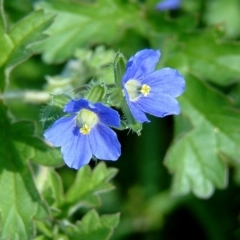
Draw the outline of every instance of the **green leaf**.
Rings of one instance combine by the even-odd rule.
[[[67,219],[81,206],[93,207],[100,204],[99,195],[104,192],[109,191],[114,187],[108,182],[116,173],[116,169],[110,168],[107,169],[105,163],[99,163],[92,172],[89,166],[85,166],[78,171],[75,182],[64,197],[61,179],[55,171],[46,167],[41,168],[36,180],[37,186],[44,198],[51,207],[51,214],[54,219],[58,219],[58,221],[44,222],[37,221],[37,227],[40,232],[52,239],[53,235],[57,239],[61,237],[65,234],[66,239],[76,239],[72,236],[71,232],[65,231],[69,226],[78,232],[79,230],[77,226],[73,226]],[[111,228],[117,225],[118,222],[114,216],[107,217],[102,217],[101,222],[107,230],[108,235],[111,231]],[[97,222],[92,224],[98,224],[99,219]]]
[[[114,79],[112,74],[111,67],[115,54],[115,52],[111,49],[107,49],[103,46],[98,46],[93,50],[81,49],[77,49],[74,55],[75,58],[68,61],[67,62],[59,75],[46,77],[47,83],[45,86],[45,90],[50,93],[58,94],[63,92],[71,94],[74,93],[77,98],[82,96],[86,90],[83,85],[87,83],[91,79],[98,79],[105,83],[105,84],[109,85],[114,83]]]
[[[9,31],[8,30],[4,14],[3,7],[3,0],[0,1],[1,6],[0,27],[0,50],[1,54],[0,59],[0,75],[1,79],[0,86],[0,91],[3,91],[8,80],[10,72],[14,67],[28,58],[32,55],[34,51],[34,47],[33,43],[42,40],[46,37],[42,32],[47,29],[52,22],[53,18],[53,14],[46,14],[41,10],[33,12],[29,15],[20,21]]]
[[[41,167],[39,171],[36,179],[36,183],[39,190],[44,199],[45,199],[50,206],[55,206],[54,210],[59,211],[58,209],[61,204],[63,201],[63,187],[62,183],[61,178],[54,169],[53,169],[46,167]],[[54,212],[51,213],[54,215]]]
[[[0,239],[11,239],[15,240],[26,239],[32,239],[34,234],[34,226],[33,219],[43,219],[48,217],[48,212],[36,189],[29,166],[26,164],[26,160],[32,156],[31,151],[25,149],[24,154],[20,152],[23,150],[19,149],[15,142],[20,140],[21,136],[15,136],[16,131],[12,132],[12,127],[11,120],[8,116],[9,114],[7,109],[4,105],[2,101],[0,101],[0,127],[1,125],[0,137],[1,146],[0,153],[0,183],[1,187],[0,200],[1,227],[0,234]]]
[[[202,31],[179,34],[165,37],[164,43],[162,46],[163,54],[162,52],[163,57],[161,63],[178,69],[182,74],[191,72],[205,80],[209,80],[220,85],[227,85],[240,80],[240,70],[239,66],[240,56],[240,43],[236,42],[224,41],[218,38],[216,30],[210,30],[206,31]],[[160,42],[163,36],[160,36],[155,39],[154,47],[160,47],[157,41]]]
[[[80,240],[78,239],[85,240],[92,240],[96,239],[101,240],[105,240],[109,239],[112,234],[113,230],[118,224],[120,215],[117,213],[118,214],[107,215],[100,217],[99,217],[98,213],[94,210],[90,210],[82,219],[82,221],[77,223],[76,226],[72,226],[67,229],[67,235],[73,240]]]
[[[4,33],[4,30],[6,26],[6,21],[4,13],[3,2],[3,0],[0,0],[0,27],[1,35],[5,34]],[[2,46],[1,44],[0,46]]]
[[[34,127],[35,129],[33,122],[25,120],[21,121],[18,121],[12,124],[11,129],[11,133],[13,137],[14,135],[14,144],[20,151],[20,153],[24,159],[29,160],[31,160],[37,163],[47,166],[58,166],[62,164],[63,163],[60,151],[58,149],[54,148],[51,146],[46,144],[43,140],[36,136],[34,136]]]
[[[108,44],[119,39],[127,27],[128,28],[133,27],[137,30],[142,28],[145,23],[138,20],[141,17],[138,5],[132,3],[124,2],[124,4],[120,1],[104,0],[94,1],[94,3],[85,3],[78,1],[70,1],[48,0],[37,5],[41,8],[52,13],[57,13],[57,17],[55,22],[48,31],[50,33],[51,37],[45,41],[38,44],[38,51],[44,53],[43,57],[46,62],[61,62],[72,56],[76,49],[80,47],[84,47],[102,43]]]
[[[100,162],[92,172],[89,166],[85,166],[78,171],[75,182],[71,187],[66,194],[66,201],[67,205],[70,209],[70,212],[75,211],[76,207],[83,206],[94,207],[100,204],[99,195],[104,192],[110,191],[114,188],[112,184],[108,182],[117,174],[117,169],[113,168],[107,168],[104,162]]]
[[[187,76],[187,90],[180,99],[183,114],[188,117],[192,125],[192,129],[183,135],[173,144],[168,153],[165,162],[170,171],[174,174],[173,185],[173,193],[179,195],[186,194],[191,191],[195,194],[200,197],[206,198],[212,195],[215,187],[220,188],[224,188],[227,184],[227,164],[224,160],[226,156],[239,163],[240,155],[240,112],[233,108],[230,101],[227,98],[200,81],[196,78],[191,76]]]
[[[46,240],[45,236],[41,235],[42,236],[39,236],[33,239],[36,240]]]
[[[222,27],[225,32],[226,36],[233,38],[239,37],[240,33],[239,23],[240,19],[240,2],[237,0],[231,0],[227,2],[224,0],[219,0],[217,1],[207,1],[206,4],[206,10],[204,15],[204,19],[207,24],[211,26],[212,25],[217,25],[217,24],[221,27]]]

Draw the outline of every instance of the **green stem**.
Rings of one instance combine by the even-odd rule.
[[[6,92],[0,95],[0,98],[8,100],[22,100],[26,102],[37,103],[46,103],[50,98],[50,94],[46,92],[33,90],[31,91],[22,91],[10,92]]]

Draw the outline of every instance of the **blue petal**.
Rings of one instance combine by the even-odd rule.
[[[110,108],[100,103],[95,103],[97,104],[94,104],[96,108],[93,112],[95,112],[98,116],[100,120],[100,122],[106,125],[117,127],[120,127],[120,117],[117,111]]]
[[[178,71],[170,68],[164,68],[162,69],[154,72],[147,76],[141,83],[144,84],[148,84],[151,88],[151,92],[154,92],[160,94],[165,93],[163,94],[168,94],[174,97],[180,96],[184,91],[185,89],[185,82],[183,76],[178,73]]]
[[[163,0],[163,1],[157,4],[156,7],[159,10],[163,11],[167,10],[171,10],[178,9],[180,7],[181,1],[182,0]]]
[[[180,108],[179,104],[176,99],[169,95],[164,94],[158,95],[160,94],[150,94],[146,97],[140,97],[136,103],[136,104],[141,110],[152,115],[159,117],[163,117],[169,115],[175,114],[179,114],[180,112]]]
[[[128,103],[129,108],[132,114],[137,121],[141,123],[146,122],[150,122],[146,116],[146,114],[140,109],[139,108],[136,103],[136,102],[127,101]]]
[[[67,143],[72,136],[72,131],[75,126],[75,116],[72,116],[68,117],[64,117],[59,119],[49,128],[45,131],[44,136],[44,137],[56,147],[59,147]]]
[[[67,103],[64,108],[64,111],[70,113],[76,113],[82,109],[84,108],[88,108],[89,102],[85,99],[81,99],[77,100],[72,100]]]
[[[106,126],[102,124],[98,124],[97,126],[92,129],[89,135],[90,145],[92,152],[93,155],[99,159],[106,160],[117,160],[121,153],[121,147],[119,142],[118,141],[116,133],[113,130]]]
[[[78,128],[77,127],[74,129],[74,133],[72,133],[71,138],[72,139],[69,139],[68,143],[62,146],[61,151],[63,155],[63,158],[65,162],[69,167],[77,169],[89,163],[90,159],[92,158],[92,154],[89,142],[89,136],[87,135],[83,135],[80,133]]]
[[[146,49],[138,52],[132,57],[129,60],[127,64],[127,68],[122,81],[123,85],[130,79],[136,79],[140,80],[154,71],[156,65],[159,60],[160,56],[160,51],[156,51],[151,49]]]

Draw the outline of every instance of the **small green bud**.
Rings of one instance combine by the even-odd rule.
[[[122,78],[126,70],[126,60],[123,54],[119,52],[118,52],[115,57],[114,62],[114,73],[115,83],[116,87],[121,88],[122,88]]]
[[[106,92],[106,87],[102,82],[101,84],[93,85],[88,93],[86,97],[86,99],[93,103],[100,102],[104,99]]]

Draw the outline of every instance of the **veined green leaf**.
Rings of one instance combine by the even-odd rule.
[[[1,125],[0,138],[1,145],[0,154],[0,182],[1,186],[0,201],[1,227],[0,232],[0,239],[7,239],[19,240],[26,239],[32,239],[34,232],[34,226],[33,219],[42,219],[48,217],[48,211],[45,205],[42,201],[37,191],[33,181],[31,172],[28,165],[26,163],[26,159],[30,158],[33,152],[25,150],[23,154],[15,144],[15,135],[12,131],[11,119],[8,116],[7,109],[0,100],[0,127]],[[22,137],[21,136],[17,136],[18,140]]]
[[[186,194],[192,191],[198,196],[205,198],[210,196],[213,192],[215,187],[219,188],[223,188],[227,185],[228,177],[227,163],[223,161],[222,155],[225,155],[239,163],[240,155],[240,112],[232,107],[228,99],[192,76],[187,76],[187,90],[180,99],[183,114],[187,116],[191,122],[193,129],[186,133],[176,141],[170,149],[166,158],[166,164],[170,171],[174,174],[173,187],[174,194]]]
[[[43,140],[36,136],[34,136],[34,126],[33,122],[25,120],[26,121],[20,121],[16,122],[11,125],[11,133],[13,137],[14,143],[14,144],[19,150],[19,154],[21,154],[23,159],[30,160],[31,160],[37,163],[47,166],[58,166],[62,164],[63,163],[60,151],[46,144]]]
[[[63,188],[61,178],[54,169],[53,169],[46,167],[41,167],[36,179],[36,183],[37,187],[42,195],[49,205],[58,208],[63,201]]]
[[[120,215],[117,213],[118,214],[105,215],[101,217],[99,217],[98,213],[94,210],[90,210],[83,218],[83,219],[74,226],[68,227],[67,231],[66,231],[68,236],[73,240],[90,240],[92,239],[105,240],[109,239],[112,233],[114,228],[118,225]]]
[[[182,74],[193,73],[202,79],[211,81],[219,85],[229,85],[240,80],[240,70],[239,66],[240,56],[240,46],[239,42],[227,41],[220,39],[217,35],[216,29],[212,30],[206,31],[198,31],[185,33],[173,34],[170,36],[162,36],[160,33],[153,42],[154,47],[160,47],[158,42],[163,42],[161,50],[162,50],[162,61],[159,63],[173,67],[179,70]]]
[[[70,212],[76,210],[76,207],[83,206],[93,207],[99,205],[100,203],[99,195],[104,192],[110,191],[114,188],[112,184],[108,182],[117,174],[117,169],[111,168],[106,167],[105,163],[101,162],[91,171],[90,166],[85,166],[78,171],[77,176],[75,181],[71,187],[66,194],[66,202],[70,209]]]
[[[47,29],[52,22],[53,18],[53,14],[46,14],[41,10],[33,12],[29,15],[20,21],[9,31],[7,27],[6,20],[4,15],[3,6],[3,0],[1,0],[0,3],[1,10],[0,23],[0,53],[1,51],[0,60],[0,91],[3,91],[8,80],[10,71],[18,64],[30,57],[34,51],[34,47],[33,43],[42,40],[46,37],[42,32]]]
[[[122,5],[121,1],[103,0],[95,1],[92,3],[85,3],[77,1],[48,0],[37,5],[38,9],[39,7],[49,12],[57,14],[56,21],[48,30],[51,36],[50,38],[43,42],[38,44],[38,51],[44,54],[43,57],[46,62],[61,62],[72,56],[75,50],[80,47],[90,46],[94,44],[101,43],[108,44],[117,40],[125,30],[125,29],[133,27],[137,30],[141,31],[140,29],[143,27],[145,22],[140,20],[142,16],[141,16],[138,5],[126,2]]]

